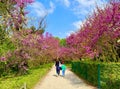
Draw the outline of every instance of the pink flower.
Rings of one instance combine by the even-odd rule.
[[[6,61],[6,58],[5,57],[1,57],[0,60],[2,61]]]
[[[34,2],[34,0],[14,0],[17,4],[17,5],[21,7],[22,5],[22,7],[29,3],[30,4]]]

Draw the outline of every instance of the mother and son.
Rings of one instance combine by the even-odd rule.
[[[62,76],[64,77],[65,76],[66,66],[65,67],[63,60],[62,62],[58,61],[55,62],[56,70],[57,75],[60,75],[60,70],[62,70]]]

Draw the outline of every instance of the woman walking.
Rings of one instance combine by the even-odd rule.
[[[55,64],[56,68],[56,72],[58,76],[60,73],[60,64],[58,60],[56,60]]]

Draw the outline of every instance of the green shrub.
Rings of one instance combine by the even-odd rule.
[[[72,70],[81,77],[88,81],[89,82],[96,86],[101,87],[101,89],[120,89],[120,63],[108,63],[94,62],[88,61],[90,62],[77,61],[79,62],[73,62],[72,65]]]

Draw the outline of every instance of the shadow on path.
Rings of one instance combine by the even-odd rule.
[[[87,87],[91,86],[85,83],[83,83],[85,82],[73,73],[71,72],[72,73],[67,73],[65,77],[65,79],[67,79],[70,83],[70,84],[75,86],[77,88],[82,86]],[[67,72],[69,72],[68,70]],[[96,89],[95,87],[94,89]]]

